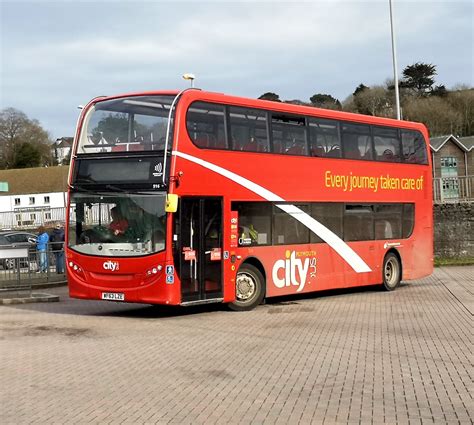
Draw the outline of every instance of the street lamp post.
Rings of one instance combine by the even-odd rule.
[[[191,88],[195,87],[194,86],[194,83],[195,75],[190,73],[187,73],[182,76],[184,80],[190,80],[191,82]]]
[[[396,51],[396,47],[395,34],[393,20],[394,20],[393,15],[392,0],[389,0],[390,17],[391,35],[392,53],[393,63],[394,81],[395,91],[396,105],[396,109],[397,119],[399,120],[401,119],[400,108],[399,90],[398,79],[397,66]]]

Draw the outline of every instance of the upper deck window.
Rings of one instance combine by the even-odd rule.
[[[203,102],[194,102],[188,111],[186,124],[188,132],[191,138],[196,145],[201,148],[227,149],[227,141],[225,131],[224,110],[224,106]]]
[[[269,145],[269,139],[267,129],[267,116],[266,111],[255,109],[236,107],[229,107],[230,133],[230,137],[232,141],[232,149],[237,150],[255,152],[270,152]]]
[[[400,162],[401,158],[400,151],[400,142],[397,129],[382,127],[373,127],[374,144],[376,159],[380,161],[391,162]]]
[[[79,154],[106,152],[135,151],[149,151],[164,150],[169,111],[173,100],[173,96],[136,96],[110,100],[96,103],[87,113],[82,129],[77,152]]]
[[[273,151],[275,153],[295,155],[307,155],[306,129],[305,124],[305,118],[297,116],[278,114],[272,114],[272,129]]]
[[[372,151],[372,139],[369,125],[359,124],[353,124],[343,123],[342,128],[343,149],[344,157],[350,159],[361,159],[370,160],[373,158]]]
[[[427,154],[426,149],[426,145],[422,134],[416,131],[406,130],[402,130],[402,140],[404,161],[408,163],[423,164],[428,164]]]
[[[308,119],[310,139],[310,156],[321,157],[326,157],[337,158],[341,157],[341,144],[339,127],[339,123],[334,120],[311,118]]]

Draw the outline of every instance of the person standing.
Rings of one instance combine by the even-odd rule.
[[[36,248],[38,253],[39,269],[36,273],[46,272],[48,267],[47,247],[49,240],[49,236],[44,226],[40,226],[38,230],[39,234],[36,241]]]
[[[64,249],[65,233],[60,223],[57,223],[51,234],[50,239],[51,245],[50,243],[51,249],[55,257],[56,271],[57,274],[64,274]]]

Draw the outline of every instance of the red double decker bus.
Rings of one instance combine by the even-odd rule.
[[[193,89],[178,92],[152,92],[95,98],[83,109],[76,133],[69,179],[69,213],[67,237],[67,273],[71,297],[169,305],[186,305],[204,303],[228,303],[233,310],[251,309],[268,297],[366,285],[381,285],[388,290],[394,290],[402,280],[416,279],[432,273],[433,240],[431,163],[428,153],[428,130],[420,124],[275,102],[247,99]]]

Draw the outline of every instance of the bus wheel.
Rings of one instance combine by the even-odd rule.
[[[244,264],[238,269],[236,280],[236,300],[228,305],[230,309],[236,311],[243,311],[250,310],[262,302],[264,295],[264,279],[260,271],[255,267],[249,264]]]
[[[392,291],[400,284],[401,276],[401,265],[399,259],[396,255],[392,253],[388,253],[384,258],[383,269],[383,288],[388,291]]]

